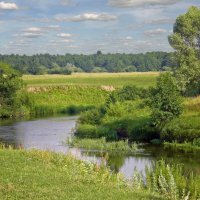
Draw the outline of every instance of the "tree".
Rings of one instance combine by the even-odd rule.
[[[182,101],[175,78],[172,76],[170,72],[166,72],[161,74],[157,80],[156,88],[151,89],[150,102],[150,107],[152,111],[152,121],[154,125],[158,127],[162,127],[167,122],[179,116],[182,112]]]
[[[16,71],[12,69],[9,65],[4,63],[0,63],[0,118],[12,116],[15,111],[17,105],[16,100],[17,102],[17,93],[23,86],[22,80],[20,78],[20,74]]]
[[[175,70],[175,75],[179,83],[179,86],[182,92],[186,94],[200,94],[200,9],[196,7],[191,7],[186,14],[179,16],[176,20],[174,27],[173,34],[169,38],[169,42],[172,47],[176,50],[176,58],[178,65],[178,69]]]

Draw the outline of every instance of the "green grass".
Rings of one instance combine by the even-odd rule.
[[[47,114],[62,113],[76,114],[76,110],[84,110],[84,108],[101,105],[101,104],[105,102],[106,97],[108,96],[109,92],[104,90],[99,87],[77,86],[48,86],[46,87],[38,87],[34,89],[36,90],[29,91],[29,96],[34,102],[33,108],[33,112],[39,115]]]
[[[71,147],[75,147],[82,148],[89,150],[93,150],[108,151],[112,151],[117,152],[119,151],[125,153],[133,153],[137,151],[138,149],[137,144],[133,143],[134,144],[128,144],[130,143],[126,140],[127,141],[120,140],[122,141],[108,142],[107,142],[105,138],[95,139],[80,139],[75,137],[73,138],[69,138],[67,142]]]
[[[175,142],[169,143],[171,142],[166,142],[163,144],[167,147],[172,147],[177,149],[190,150],[200,150],[200,145],[198,145],[192,142],[188,142],[180,143]]]
[[[120,87],[124,85],[129,85],[129,84],[147,88],[147,87],[152,86],[156,85],[155,84],[156,79],[159,74],[158,72],[147,72],[141,73],[134,72],[136,73],[79,73],[71,75],[27,75],[23,76],[23,79],[28,86],[32,86],[57,85],[74,85],[101,86],[109,86]]]
[[[158,76],[158,72],[152,72],[148,73],[112,73],[114,74],[106,73],[98,73],[92,74],[84,73],[69,75],[35,75],[37,76],[30,75],[26,75],[22,77],[27,85],[27,90],[30,97],[34,102],[32,113],[36,115],[46,115],[58,113],[63,113],[76,114],[80,111],[84,110],[89,107],[95,106],[96,107],[103,104],[111,91],[119,87],[126,85],[135,85],[147,88],[147,87],[152,86],[155,84],[156,77]]]
[[[78,161],[70,155],[66,156],[65,155],[39,151],[10,150],[0,149],[0,200],[56,200],[54,199],[64,200],[72,199],[77,200],[103,200],[101,199],[110,200],[123,200],[132,199],[136,200],[155,199],[164,199],[155,194],[150,194],[147,190],[143,189],[141,190],[132,188],[120,175],[113,174],[107,169],[103,167],[100,167],[94,164],[88,164],[82,161]]]
[[[166,125],[161,136],[166,140],[171,142],[176,140],[179,143],[185,143],[183,142],[188,141],[190,142],[194,140],[192,139],[199,138],[200,138],[200,95],[199,97],[187,98],[185,99],[184,104],[184,111],[182,115],[178,118],[173,120]]]

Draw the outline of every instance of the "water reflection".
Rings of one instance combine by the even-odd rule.
[[[34,148],[43,150],[47,150],[66,153],[70,153],[74,155],[79,159],[87,160],[98,163],[102,163],[110,167],[110,169],[116,172],[121,172],[127,177],[132,177],[135,168],[139,171],[145,173],[145,166],[151,166],[155,160],[163,159],[171,163],[183,163],[187,171],[193,171],[200,174],[200,151],[187,151],[179,150],[171,148],[163,148],[163,146],[148,146],[140,147],[144,150],[138,152],[133,155],[128,155],[120,154],[119,152],[114,154],[112,153],[86,151],[80,149],[70,148],[65,144],[68,137],[70,137],[74,128],[76,123],[77,117],[69,117],[63,116],[61,117],[50,118],[44,119],[40,119],[25,121],[0,122],[0,142],[1,142],[13,145],[16,147],[22,147],[26,149],[30,149]]]

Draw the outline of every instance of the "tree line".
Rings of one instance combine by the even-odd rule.
[[[171,67],[175,67],[177,65],[173,59],[174,53],[158,52],[150,52],[143,54],[109,54],[111,53],[105,54],[98,50],[96,54],[88,55],[80,55],[70,54],[60,55],[40,54],[31,56],[23,55],[0,55],[0,61],[6,63],[10,64],[13,68],[19,71],[23,74],[32,74],[36,75],[48,73],[51,74],[69,74],[75,72],[135,72],[158,71],[168,71]]]

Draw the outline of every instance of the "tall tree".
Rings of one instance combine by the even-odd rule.
[[[176,57],[178,65],[178,69],[175,70],[175,74],[177,79],[179,83],[179,86],[183,93],[188,94],[200,94],[200,9],[196,7],[191,7],[186,14],[179,16],[176,20],[174,27],[173,34],[169,38],[169,42],[176,51]]]

